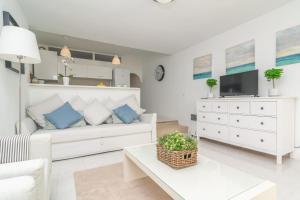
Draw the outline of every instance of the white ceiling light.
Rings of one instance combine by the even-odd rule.
[[[155,2],[163,4],[167,4],[172,2],[173,1],[175,0],[154,0]]]

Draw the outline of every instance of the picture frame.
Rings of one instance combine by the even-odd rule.
[[[3,11],[3,26],[19,26],[15,19],[13,18],[9,12],[5,11]],[[5,61],[5,67],[10,70],[16,73],[19,73],[19,69],[15,68],[12,62],[8,61]],[[21,64],[20,68],[21,70],[21,74],[25,74],[25,69],[24,64]]]

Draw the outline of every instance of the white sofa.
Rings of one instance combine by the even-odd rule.
[[[3,200],[49,200],[50,194],[50,185],[51,163],[51,136],[47,134],[42,135],[32,135],[30,139],[30,151],[29,160],[20,162],[9,163],[5,164],[0,164],[0,199]]]
[[[52,160],[56,161],[57,160],[67,159],[77,157],[111,151],[120,150],[127,146],[142,144],[151,143],[156,141],[156,114],[143,114],[141,117],[141,122],[129,124],[104,124],[97,126],[89,126],[65,129],[61,130],[48,130],[32,128],[33,123],[27,118],[25,123],[22,124],[28,130],[34,131],[32,135],[41,135],[48,134],[52,136]]]
[[[97,126],[90,126],[66,129],[62,130],[45,130],[41,129],[37,130],[32,120],[23,120],[23,127],[27,126],[28,132],[37,135],[41,135],[47,133],[52,136],[52,160],[59,160],[94,154],[122,149],[127,146],[156,142],[156,114],[142,114],[140,122],[126,125],[127,124],[104,124]],[[140,88],[122,88],[108,87],[78,86],[45,85],[34,85],[30,84],[28,90],[28,97],[27,106],[35,105],[54,95],[58,95],[64,102],[70,101],[75,96],[79,96],[86,102],[96,99],[101,102],[109,98],[116,102],[133,95],[136,97],[138,104],[140,104]]]

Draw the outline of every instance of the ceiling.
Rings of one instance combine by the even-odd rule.
[[[167,5],[161,5],[151,0],[90,0],[86,1],[78,0],[19,0],[29,24],[32,29],[71,36],[81,38],[145,50],[167,54],[171,54],[186,48],[194,44],[202,41],[261,15],[283,5],[292,0],[182,0],[176,0],[172,3]]]

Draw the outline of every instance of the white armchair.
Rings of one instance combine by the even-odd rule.
[[[32,135],[30,139],[30,147],[29,160],[20,162],[9,163],[5,164],[0,164],[0,199],[3,200],[42,200],[48,200],[50,196],[49,194],[50,190],[50,185],[51,163],[51,139],[50,135],[44,134],[46,135]]]

